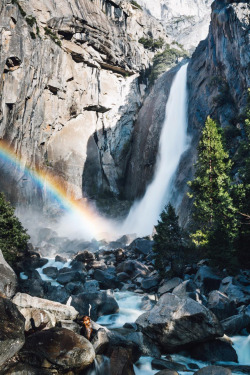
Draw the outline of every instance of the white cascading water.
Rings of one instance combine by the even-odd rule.
[[[188,144],[187,137],[187,68],[188,64],[184,64],[177,73],[172,84],[166,107],[166,113],[159,144],[159,150],[157,160],[156,169],[153,180],[147,188],[144,196],[141,200],[134,203],[126,219],[122,226],[122,233],[135,233],[139,236],[148,235],[152,233],[153,227],[157,224],[157,220],[164,206],[170,199],[173,178],[177,169],[181,156],[186,149]]]

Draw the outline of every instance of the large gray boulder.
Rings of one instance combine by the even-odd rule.
[[[0,292],[6,296],[6,297],[10,298],[15,294],[17,287],[17,277],[15,273],[8,263],[6,262],[4,258],[1,249],[0,251],[0,276],[1,274],[0,281]]]
[[[236,307],[234,301],[230,301],[230,299],[223,293],[219,291],[215,290],[216,291],[213,291],[209,294],[207,307],[215,314],[220,321],[226,319],[231,316],[235,315],[237,312]]]
[[[8,299],[0,297],[0,366],[13,356],[21,349],[24,344],[25,340],[24,333],[24,318],[18,310],[15,304],[14,304]]]
[[[221,322],[222,325],[224,330],[227,335],[232,336],[238,334],[240,334],[242,330],[246,328],[249,332],[250,330],[250,314],[248,313],[244,313],[243,311],[243,313],[236,315],[234,315],[222,321]]]
[[[204,343],[200,343],[192,347],[189,352],[193,358],[203,361],[208,362],[238,362],[238,357],[236,352],[231,343],[222,339],[218,339],[210,341]]]
[[[218,337],[223,335],[223,328],[214,314],[202,305],[189,298],[179,298],[178,296],[171,294],[165,294],[160,298],[158,302],[152,310],[141,315],[136,322],[142,332],[158,343],[162,348],[164,352],[171,352],[184,347],[189,344],[206,341],[213,338]]]
[[[50,329],[35,333],[27,338],[23,350],[24,360],[29,362],[32,355],[32,362],[36,361],[37,364],[42,364],[44,360],[46,360],[58,368],[65,370],[81,370],[89,366],[95,360],[95,352],[91,343],[85,338],[77,334],[70,330],[63,328],[54,327]]]
[[[164,283],[158,290],[158,294],[162,295],[163,294],[170,292],[172,292],[174,288],[175,288],[180,284],[181,284],[183,280],[178,277],[175,277],[165,282]]]
[[[115,313],[119,311],[119,307],[117,302],[113,294],[109,289],[105,291],[89,292],[82,293],[74,296],[72,296],[72,305],[78,310],[80,314],[85,315],[89,315],[89,310],[91,305],[90,316],[92,320],[96,321],[100,316]]]

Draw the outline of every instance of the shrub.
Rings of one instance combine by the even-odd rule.
[[[57,35],[53,32],[52,31],[52,30],[47,27],[44,28],[45,32],[45,35],[49,36],[52,41],[53,39],[54,43],[55,43],[59,46],[61,47],[61,43],[62,44],[60,40]]]
[[[132,0],[131,3],[133,5],[141,10],[142,10],[142,8],[136,1]]]
[[[28,239],[30,238],[26,231],[23,227],[21,223],[14,213],[14,209],[9,202],[7,202],[5,198],[3,193],[0,193],[0,248],[2,251],[5,258],[7,262],[13,263],[17,257],[18,251],[26,249]]]

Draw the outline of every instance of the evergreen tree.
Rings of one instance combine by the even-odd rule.
[[[172,205],[169,203],[164,209],[161,214],[157,224],[155,228],[156,232],[153,238],[155,242],[153,249],[155,262],[155,266],[160,272],[163,277],[165,274],[165,269],[169,262],[171,262],[173,267],[174,259],[178,257],[183,248],[183,243],[182,232],[180,227],[178,223],[178,218]]]
[[[207,250],[210,257],[221,264],[229,263],[233,260],[235,253],[235,248],[234,243],[237,233],[237,219],[236,210],[233,204],[233,200],[230,194],[231,183],[229,175],[231,164],[227,152],[224,150],[221,136],[218,130],[217,124],[208,116],[198,147],[198,159],[196,165],[195,179],[189,183],[191,190],[190,197],[194,199],[193,204],[193,219],[195,231],[192,235],[193,242],[198,246]]]
[[[26,231],[23,227],[19,220],[14,214],[14,208],[6,200],[3,194],[0,192],[0,248],[2,251],[5,258],[8,262],[12,263],[15,259],[19,250],[26,249],[28,239],[30,238]]]

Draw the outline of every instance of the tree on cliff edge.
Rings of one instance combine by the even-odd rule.
[[[235,239],[237,235],[237,219],[236,210],[233,204],[233,200],[230,194],[231,183],[229,175],[231,167],[231,162],[223,147],[222,139],[216,123],[208,116],[198,147],[198,159],[196,165],[195,179],[189,183],[191,190],[190,197],[194,199],[193,204],[193,212],[194,232],[191,236],[194,243],[199,247],[207,250],[209,256],[218,264],[230,264],[234,258],[235,254]]]
[[[155,262],[155,266],[160,272],[163,277],[165,274],[165,270],[166,266],[170,263],[173,270],[174,265],[174,261],[178,256],[183,247],[182,232],[180,227],[178,223],[178,218],[172,205],[169,203],[164,209],[161,214],[158,223],[155,227],[156,233],[153,238],[155,243],[153,247],[154,256]]]
[[[27,246],[27,242],[30,237],[26,232],[18,218],[14,214],[14,209],[9,202],[7,202],[5,198],[3,193],[0,193],[0,247],[6,260],[11,263],[15,260],[18,250],[24,250]]]

